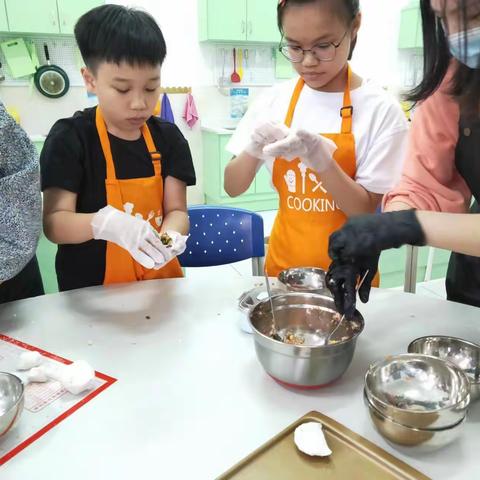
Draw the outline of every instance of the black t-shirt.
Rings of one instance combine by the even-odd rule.
[[[95,123],[95,107],[77,113],[72,117],[57,121],[47,137],[40,158],[42,191],[54,187],[77,193],[76,211],[80,213],[94,213],[106,206],[106,192],[105,187],[106,165]],[[103,284],[105,268],[106,241],[92,240],[81,244],[59,245],[56,258],[56,270],[60,291]],[[186,140],[176,125],[152,116],[147,122],[157,149],[161,154],[162,177],[171,176],[184,182],[188,185],[194,185],[196,180],[190,149]],[[124,140],[109,134],[111,148],[117,179],[125,179],[149,177],[154,175],[152,160],[142,135],[138,140],[132,141]]]

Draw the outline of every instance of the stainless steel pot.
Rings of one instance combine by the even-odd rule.
[[[267,373],[280,382],[294,387],[313,388],[321,387],[339,378],[349,368],[354,352],[357,338],[364,328],[364,320],[360,313],[356,312],[354,318],[345,321],[335,334],[333,342],[322,346],[321,341],[335,326],[339,318],[332,298],[312,293],[288,293],[273,296],[276,327],[283,339],[290,332],[305,339],[303,345],[294,345],[277,341],[270,337],[272,318],[271,308],[268,300],[262,301],[252,309],[249,317],[253,332],[256,354],[261,364]]]

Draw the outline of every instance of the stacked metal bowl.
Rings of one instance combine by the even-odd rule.
[[[470,394],[472,402],[480,399],[480,345],[458,338],[447,336],[425,336],[417,339],[410,343],[408,350],[409,353],[420,353],[434,356],[452,362],[465,373],[470,383]]]
[[[371,365],[365,377],[364,398],[372,420],[378,431],[388,440],[393,443],[426,451],[434,450],[447,445],[457,439],[462,430],[470,400],[470,384],[463,371],[450,362],[430,355],[410,353],[388,357]]]

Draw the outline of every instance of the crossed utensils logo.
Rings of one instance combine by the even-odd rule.
[[[297,193],[297,176],[295,170],[289,169],[284,176],[285,182],[290,193]],[[309,180],[314,184],[313,188],[311,189],[311,193],[315,193],[317,190],[321,190],[323,193],[328,194],[327,190],[323,187],[322,182],[318,180],[316,175],[314,172],[310,172],[308,175]],[[306,190],[307,167],[304,163],[300,162],[298,165],[298,169],[300,170],[302,184],[301,187],[301,192],[304,196],[307,193]]]
[[[152,210],[151,210],[148,215],[146,220],[149,222],[153,219],[154,222],[157,227],[160,227],[162,223],[163,219],[164,218],[160,215],[160,211],[156,212]],[[144,218],[142,214],[140,213],[133,213],[135,205],[131,202],[127,202],[123,205],[124,209],[124,210],[127,214],[132,215],[138,218],[143,220]]]

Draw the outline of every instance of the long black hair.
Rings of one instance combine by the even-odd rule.
[[[426,99],[436,91],[444,79],[452,58],[449,48],[447,36],[441,19],[436,16],[431,6],[431,0],[420,0],[422,20],[424,49],[424,74],[422,82],[407,95],[406,99],[416,103]],[[470,114],[478,114],[479,110],[480,86],[480,69],[473,69],[459,62],[450,87],[450,92],[457,100],[463,112]],[[464,26],[462,30],[467,31],[466,0],[460,0],[459,17]],[[465,52],[466,50],[466,37],[463,41]]]
[[[360,10],[359,0],[335,0],[332,3],[338,4],[342,10],[341,14],[345,19],[348,24],[356,17]],[[320,0],[279,0],[277,8],[277,22],[280,33],[283,35],[283,20],[284,14],[287,8],[292,5],[302,5],[316,2]],[[352,41],[352,43],[348,59],[350,60],[357,41],[356,36]]]

